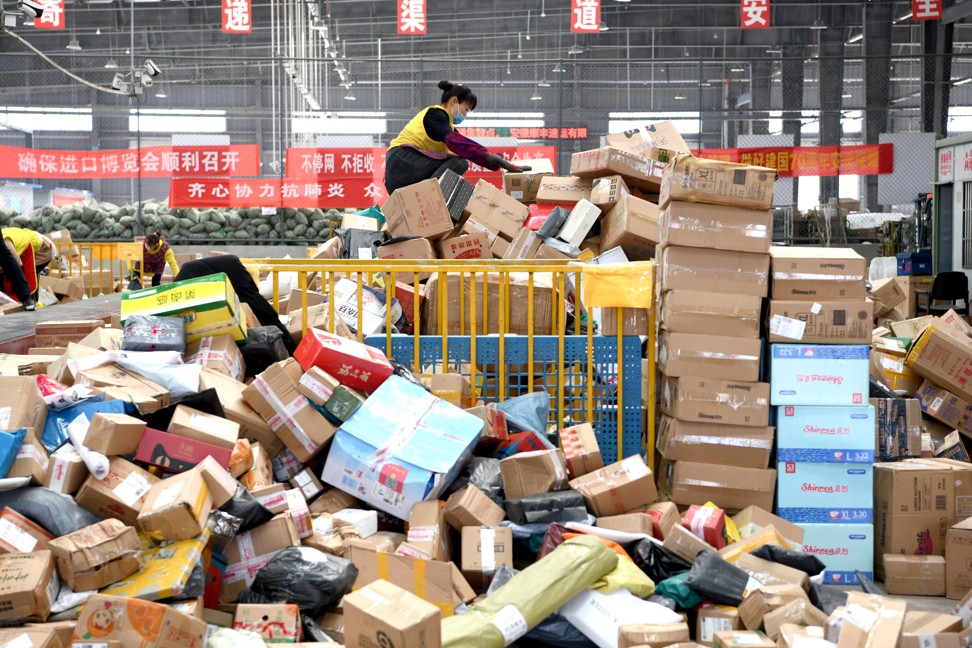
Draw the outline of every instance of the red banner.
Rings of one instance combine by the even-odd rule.
[[[761,29],[770,27],[770,0],[741,0],[741,28],[746,29]]]
[[[34,19],[34,27],[38,29],[46,29],[61,30],[65,29],[64,6],[64,0],[39,0],[44,9],[41,17]]]
[[[694,151],[695,156],[711,159],[762,166],[775,169],[781,177],[889,174],[894,171],[894,144],[874,145],[783,147],[714,149],[706,149]]]
[[[252,33],[252,0],[222,0],[222,32],[227,33],[243,33],[247,34]]]
[[[257,176],[260,172],[259,145],[227,145],[223,146],[159,146],[134,149],[90,151],[48,150],[0,146],[0,178],[43,178],[74,179],[197,176],[235,177],[240,176]]]
[[[942,17],[942,0],[912,0],[912,20],[918,21],[927,20],[940,20]]]
[[[383,182],[385,148],[362,149],[358,148],[338,149],[292,148],[287,150],[286,161],[287,178],[281,179],[180,178],[171,180],[169,207],[248,207],[331,208],[364,207],[383,203],[387,197]],[[545,158],[555,162],[556,147],[491,148],[495,153],[527,163],[532,159]],[[472,164],[464,178],[474,183],[481,179],[502,187],[502,174]]]
[[[512,127],[508,128],[482,127],[466,128],[458,127],[458,131],[467,137],[474,138],[511,137],[524,140],[547,139],[586,139],[588,135],[588,127],[544,128],[536,127],[524,128]]]
[[[427,25],[426,0],[399,0],[398,9],[398,34],[407,35],[423,35],[427,34]]]
[[[571,23],[571,32],[576,33],[596,33],[600,31],[600,0],[572,0]]]

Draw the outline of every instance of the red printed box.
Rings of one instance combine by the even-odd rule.
[[[305,371],[314,366],[321,368],[346,386],[370,392],[374,391],[392,375],[394,371],[388,359],[381,351],[352,340],[344,338],[316,329],[310,329],[294,353],[294,357]]]
[[[232,450],[155,429],[146,428],[136,451],[135,460],[162,468],[168,472],[178,473],[188,471],[204,460],[207,456],[211,456],[224,468],[229,466]]]
[[[589,423],[582,424],[560,430],[559,434],[562,446],[566,459],[569,472],[572,479],[588,474],[604,467],[603,461],[593,428]]]
[[[725,513],[722,509],[692,505],[686,512],[682,520],[682,526],[717,549],[727,546]]]

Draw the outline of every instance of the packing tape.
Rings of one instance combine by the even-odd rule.
[[[65,478],[68,472],[70,463],[66,458],[59,457],[54,460],[54,465],[51,474],[51,479],[48,488],[56,492],[64,492]]]
[[[236,563],[228,564],[224,573],[224,583],[232,583],[242,581],[248,586],[252,584],[257,572],[269,563],[277,551],[262,555],[256,556],[250,531],[237,536],[237,546],[242,559]]]
[[[434,525],[427,525],[423,526],[418,526],[410,527],[408,531],[407,538],[407,542],[434,542],[438,531],[438,527]]]
[[[807,281],[823,281],[862,282],[864,278],[862,275],[844,275],[816,273],[797,273],[775,272],[771,274],[774,281],[798,280]]]
[[[480,539],[480,550],[482,561],[482,568],[484,573],[491,573],[495,571],[496,567],[495,542],[495,529],[489,528],[481,527],[479,531]]]
[[[332,397],[334,392],[320,381],[315,379],[310,373],[306,373],[299,379],[299,385],[303,386],[316,395],[321,398],[321,402],[326,402]]]
[[[280,427],[285,426],[289,429],[300,444],[308,453],[313,454],[319,449],[318,445],[314,444],[294,417],[299,410],[307,405],[307,398],[301,394],[286,406],[271,389],[264,379],[258,376],[252,383],[270,404],[276,414],[267,421],[272,430],[277,431]]]
[[[390,457],[396,454],[409,443],[415,434],[420,423],[442,401],[430,395],[416,412],[407,412],[413,417],[399,426],[389,437],[388,442],[376,450],[371,456],[366,458],[363,463],[369,466],[373,472]],[[402,412],[390,413],[389,420],[401,417]]]
[[[17,458],[23,458],[34,459],[42,468],[42,470],[47,471],[49,466],[49,457],[45,451],[40,450],[32,444],[24,444],[18,451]]]
[[[427,561],[423,560],[415,560],[414,565],[414,585],[415,593],[419,598],[426,599],[427,595]]]
[[[690,529],[692,533],[700,538],[705,539],[705,524],[716,514],[716,509],[705,507],[699,507],[695,512],[690,522]]]

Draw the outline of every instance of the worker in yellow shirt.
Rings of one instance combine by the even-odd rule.
[[[162,236],[162,231],[158,230],[147,235],[144,240],[143,247],[142,276],[146,278],[151,277],[151,285],[156,286],[160,285],[162,277],[166,264],[170,267],[174,276],[179,273],[179,267],[172,249]],[[140,264],[136,261],[134,271],[138,272]],[[136,282],[138,278],[133,275],[132,284]]]
[[[9,250],[22,259],[29,245],[32,251],[33,263],[37,273],[42,272],[53,259],[57,248],[51,239],[35,231],[23,228],[9,227],[1,230],[4,241]]]

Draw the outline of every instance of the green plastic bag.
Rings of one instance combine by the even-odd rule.
[[[656,586],[655,593],[668,598],[674,601],[679,609],[691,609],[703,602],[704,598],[688,586],[686,582],[689,578],[690,572],[677,575],[663,581]]]
[[[355,215],[373,218],[379,221],[379,229],[385,224],[386,220],[378,205],[374,205],[366,209],[356,212]]]

